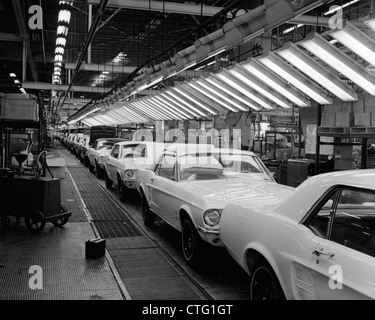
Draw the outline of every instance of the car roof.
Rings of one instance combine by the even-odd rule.
[[[214,145],[208,144],[197,144],[193,143],[189,144],[177,143],[172,143],[170,144],[166,144],[166,146],[165,150],[168,151],[179,154],[197,153],[205,151],[210,151],[215,150],[215,149]]]
[[[314,204],[319,199],[331,188],[335,186],[348,186],[373,190],[375,191],[375,169],[358,169],[354,170],[346,170],[324,173],[310,177],[297,187],[292,195],[278,206],[277,211],[279,213],[297,221],[300,221],[304,217]],[[289,210],[292,206],[293,210]]]
[[[104,141],[102,140],[107,141],[119,142],[124,141],[128,141],[130,140],[126,140],[122,138],[114,138],[108,137],[110,138],[99,138],[95,140],[98,141]]]

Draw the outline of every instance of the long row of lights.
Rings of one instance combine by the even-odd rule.
[[[59,1],[59,5],[63,7],[59,12],[58,18],[58,22],[56,42],[55,50],[53,78],[52,83],[56,84],[60,84],[61,80],[62,63],[63,59],[68,31],[68,27],[70,22],[71,12],[67,9],[74,3],[71,1]]]
[[[354,101],[358,99],[357,94],[351,88],[338,78],[320,68],[314,69],[310,78],[322,86],[309,84],[308,75],[303,74],[303,69],[294,63],[299,59],[289,61],[296,69],[290,68],[286,61],[297,52],[299,58],[302,51],[293,45],[288,49],[284,48],[275,54],[264,55],[258,59],[252,59],[233,68],[214,75],[177,86],[159,95],[153,97],[126,103],[120,109],[121,114],[130,108],[135,109],[143,115],[155,120],[168,119],[178,117],[182,119],[220,113],[224,111],[246,111],[249,107],[255,110],[260,110],[261,108],[272,109],[277,105],[289,109],[293,104],[299,106],[310,106],[310,98],[321,104],[332,104],[332,97],[324,89],[332,93],[344,101]],[[125,98],[146,88],[163,79],[158,78],[139,86],[135,83],[124,90]],[[364,76],[353,78],[348,72],[346,76],[353,82],[357,84],[370,93],[375,95],[371,85],[368,85],[369,80]],[[193,59],[183,64],[175,73],[180,72],[198,63]],[[311,41],[307,39],[301,46],[319,56],[310,45]],[[326,15],[359,1],[353,0],[325,14]],[[304,57],[298,60],[308,64],[316,61],[308,57]],[[98,120],[95,114],[86,120],[93,121]],[[288,33],[303,25],[299,25],[283,32]],[[318,42],[319,34],[313,38],[313,43]],[[105,117],[101,113],[101,122]],[[114,103],[106,101],[106,105]],[[368,82],[362,82],[362,78]],[[348,60],[347,65],[352,63]],[[192,55],[197,51],[193,50]],[[288,84],[293,84],[293,88]]]
[[[9,75],[14,82],[18,87],[20,91],[24,94],[28,94],[27,93],[24,88],[23,88],[21,83],[18,79],[16,74],[14,73],[10,73]]]

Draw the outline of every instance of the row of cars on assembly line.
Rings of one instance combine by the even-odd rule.
[[[167,144],[139,141],[111,141],[110,145],[104,140],[94,142],[87,152],[90,158],[90,171],[102,170],[102,175],[108,188],[115,186],[120,200],[125,201],[135,189],[140,193],[143,221],[150,228],[157,217],[181,232],[181,245],[184,258],[191,265],[198,264],[209,246],[224,246],[232,257],[250,275],[250,299],[357,299],[375,298],[375,169],[339,171],[318,175],[310,178],[296,188],[278,184],[260,159],[252,152],[234,149],[216,148],[211,145],[182,144],[176,143]]]

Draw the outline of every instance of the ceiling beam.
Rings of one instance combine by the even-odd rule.
[[[18,42],[22,42],[22,39],[19,34],[13,33],[8,33],[0,32],[0,41]]]
[[[131,73],[138,67],[128,66],[124,66],[108,64],[98,64],[86,63],[82,63],[80,67],[81,72],[82,71],[94,71],[99,72],[106,71],[114,73]],[[65,63],[65,69],[70,69],[75,70],[77,66],[77,63]]]
[[[33,78],[34,81],[38,81],[37,74],[32,54],[30,45],[30,41],[26,27],[24,19],[24,17],[19,0],[12,0],[13,9],[16,17],[17,22],[21,35],[25,42],[28,59],[29,64]]]
[[[46,90],[65,91],[67,90],[69,86],[67,85],[62,85],[49,83],[35,82],[37,83],[31,82],[23,82],[21,86],[25,89],[42,90]],[[102,94],[107,92],[113,88],[106,87],[102,87],[82,86],[78,86],[74,85],[70,87],[73,92],[82,92],[95,93]]]
[[[331,18],[329,17],[311,16],[305,15],[302,15],[295,17],[288,21],[288,23],[295,24],[299,24],[315,26],[329,27]],[[365,24],[363,22],[355,20],[351,20],[350,22],[358,27],[362,28],[361,29],[365,28],[366,29],[367,28]]]
[[[221,7],[182,3],[168,2],[151,0],[109,0],[107,6],[109,7],[113,7],[129,9],[164,12],[173,13],[190,15],[207,16],[213,16],[225,8]],[[88,4],[96,5],[99,4],[100,0],[88,0]],[[228,13],[228,17],[231,18],[232,14]]]

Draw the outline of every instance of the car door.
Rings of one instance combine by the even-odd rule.
[[[175,155],[169,154],[163,154],[160,158],[154,170],[155,173],[152,178],[148,187],[149,195],[151,201],[150,206],[152,210],[164,220],[170,224],[176,223],[170,208],[170,203],[173,196],[173,189],[176,183],[176,178],[175,169],[176,159]]]
[[[322,232],[322,237],[312,253],[313,259],[311,266],[315,295],[316,299],[365,299],[369,297],[375,298],[375,193],[372,191],[347,187],[338,187],[333,191],[330,202],[331,206],[327,224],[322,222],[321,216],[317,215],[308,221],[306,226]]]
[[[116,178],[117,164],[120,152],[120,147],[117,143],[112,149],[108,157],[107,158],[107,162],[106,164],[107,168],[107,172],[108,176],[111,180],[115,182],[116,180]]]

